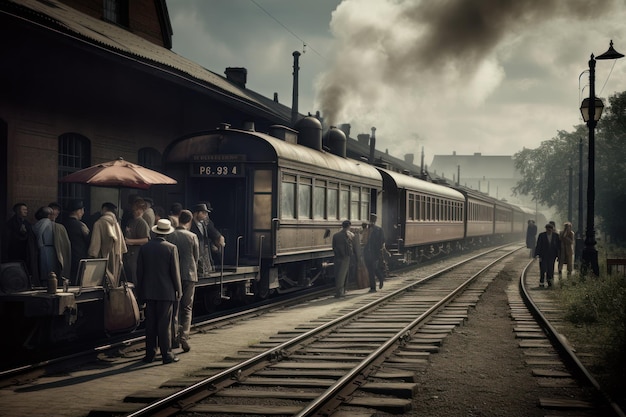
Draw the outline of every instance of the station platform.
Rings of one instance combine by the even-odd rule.
[[[98,362],[75,370],[61,369],[58,373],[41,377],[28,384],[0,388],[0,415],[7,417],[16,417],[44,415],[59,417],[85,417],[91,410],[122,401],[124,397],[131,393],[158,387],[168,380],[185,376],[204,367],[208,363],[217,361],[250,345],[266,339],[280,331],[292,330],[299,325],[347,307],[366,297],[375,297],[377,293],[369,294],[367,289],[351,290],[346,298],[336,299],[332,296],[280,311],[270,313],[206,333],[194,333],[190,339],[191,350],[184,354],[180,348],[173,351],[181,360],[176,363],[163,365],[158,354],[154,363],[146,364],[141,360],[146,352],[142,349],[122,358],[109,358],[102,355]],[[393,289],[393,282],[387,281],[385,286]]]

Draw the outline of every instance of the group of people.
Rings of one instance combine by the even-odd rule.
[[[9,261],[22,261],[31,278],[34,285],[44,285],[53,273],[59,280],[67,279],[70,285],[77,285],[80,260],[90,257],[90,251],[95,244],[90,230],[82,220],[85,213],[85,208],[81,200],[71,200],[66,208],[66,214],[62,220],[59,218],[62,211],[61,205],[55,202],[39,208],[35,213],[35,223],[31,224],[28,218],[28,206],[24,203],[18,203],[13,206],[13,215],[6,223],[3,248],[7,248],[1,259]]]
[[[139,303],[145,303],[146,355],[142,360],[148,364],[154,361],[158,346],[164,364],[178,362],[178,357],[171,352],[180,346],[186,353],[190,350],[189,339],[191,325],[195,287],[199,277],[214,271],[212,252],[222,250],[225,245],[225,239],[215,227],[208,214],[212,211],[210,203],[198,203],[190,210],[184,209],[180,203],[175,203],[171,208],[169,218],[162,218],[157,214],[155,218],[156,222],[150,229],[151,235],[145,243],[139,242],[136,258],[136,286]],[[133,219],[139,219],[138,215],[141,208],[137,208],[134,202]],[[131,223],[128,227],[132,230],[138,230],[136,226]],[[136,240],[144,236],[135,235]]]
[[[385,238],[383,229],[376,224],[377,218],[376,213],[371,213],[369,223],[364,222],[360,232],[356,233],[351,230],[352,225],[350,221],[346,220],[342,222],[342,230],[334,234],[332,240],[332,246],[334,254],[335,298],[345,297],[345,289],[347,278],[352,273],[357,273],[359,264],[363,261],[366,266],[370,288],[369,292],[377,292],[376,282],[378,278],[378,288],[383,289],[386,272],[385,254],[387,253],[385,246]]]
[[[540,286],[546,285],[550,288],[553,284],[554,278],[555,263],[558,259],[558,274],[562,275],[563,266],[567,264],[567,275],[571,275],[573,268],[573,260],[575,236],[570,222],[564,223],[564,229],[560,232],[557,231],[555,222],[551,221],[545,225],[545,231],[541,233],[537,236],[537,226],[533,220],[529,220],[528,223],[526,239],[526,245],[530,250],[531,257],[539,259],[540,271]]]
[[[23,262],[35,285],[45,285],[52,272],[60,279],[66,278],[73,286],[78,284],[78,268],[81,258],[107,258],[107,285],[119,286],[121,278],[134,283],[139,304],[145,304],[146,352],[145,362],[153,362],[158,342],[164,363],[176,362],[178,358],[171,353],[173,348],[181,347],[185,352],[190,350],[189,339],[195,286],[199,276],[203,276],[215,270],[213,255],[223,249],[226,241],[208,216],[212,209],[209,202],[198,203],[187,211],[179,202],[172,205],[169,216],[149,198],[129,197],[129,205],[119,220],[117,213],[118,207],[109,201],[102,204],[98,218],[90,229],[82,220],[86,210],[81,200],[69,201],[63,221],[59,222],[61,207],[57,202],[39,208],[35,214],[36,223],[31,224],[28,219],[28,206],[22,202],[13,206],[14,215],[8,220],[5,228],[3,260]]]

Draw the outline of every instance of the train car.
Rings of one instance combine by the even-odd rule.
[[[345,135],[336,128],[326,139],[332,152],[323,151],[321,122],[312,117],[301,119],[297,127],[300,133],[283,126],[273,126],[270,134],[247,130],[233,129],[225,125],[217,130],[190,135],[172,143],[164,152],[164,164],[167,173],[179,180],[170,198],[189,206],[201,201],[209,201],[213,207],[211,218],[226,240],[223,263],[233,274],[226,288],[230,292],[253,292],[262,299],[273,291],[284,292],[309,286],[325,274],[325,266],[332,262],[332,234],[340,229],[341,220],[348,219],[355,223],[367,221],[369,213],[377,207],[376,201],[382,190],[381,176],[374,166],[345,158]],[[238,278],[237,269],[243,266],[253,266],[259,269],[254,279]],[[202,276],[201,283],[208,278]]]
[[[442,252],[448,253],[453,249],[454,243],[462,240],[464,236],[464,221],[465,203],[464,196],[456,190],[382,168],[378,168],[383,180],[383,207],[382,226],[385,231],[387,249],[396,251],[403,255],[403,262],[407,263],[422,257],[430,257]]]

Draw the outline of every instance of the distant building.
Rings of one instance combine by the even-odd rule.
[[[458,155],[454,151],[452,155],[435,155],[431,164],[428,168],[429,174],[434,176],[443,177],[451,184],[457,184],[486,193],[492,197],[515,204],[530,206],[534,204],[527,196],[513,196],[512,190],[521,178],[520,172],[516,170],[512,156],[490,156],[477,153],[470,155]]]

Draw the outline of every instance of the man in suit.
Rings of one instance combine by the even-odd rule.
[[[210,203],[200,203],[192,207],[193,219],[190,230],[197,235],[200,247],[200,257],[198,265],[198,274],[205,277],[209,273],[215,270],[211,252],[214,248],[216,251],[222,249],[225,245],[225,241],[223,236],[215,227],[208,214],[212,211]]]
[[[179,303],[177,311],[173,313],[173,337],[175,338],[174,345],[179,344],[186,353],[190,350],[190,346],[188,342],[192,317],[193,304],[196,282],[198,281],[197,264],[199,257],[199,242],[197,236],[190,231],[192,220],[192,213],[188,210],[182,210],[179,216],[179,225],[174,232],[167,237],[167,240],[175,245],[178,249],[179,254],[180,272],[182,283],[182,296]]]
[[[559,255],[560,247],[560,242],[558,234],[554,232],[554,226],[548,222],[545,227],[546,231],[539,234],[534,255],[539,258],[540,266],[540,286],[544,286],[544,281],[546,281],[548,287],[551,287],[553,283],[555,261]]]
[[[151,228],[157,237],[140,247],[137,263],[137,291],[140,302],[146,302],[145,320],[146,336],[146,355],[142,361],[149,363],[154,360],[158,343],[164,364],[176,362],[180,359],[171,353],[172,336],[171,332],[172,318],[174,303],[179,301],[182,293],[178,250],[176,246],[166,241],[165,237],[175,231],[168,219],[160,219],[156,225]]]
[[[342,222],[342,230],[334,234],[332,238],[332,246],[334,254],[334,264],[336,291],[335,298],[345,297],[345,286],[347,277],[349,272],[351,257],[355,254],[354,237],[354,233],[350,232],[351,223],[348,219]]]
[[[370,286],[370,292],[376,292],[376,276],[379,281],[379,288],[383,289],[384,281],[384,271],[383,273],[384,264],[382,252],[385,241],[384,232],[382,228],[376,225],[377,215],[371,212],[370,217],[370,221],[368,237],[365,245],[363,254],[369,274]]]

